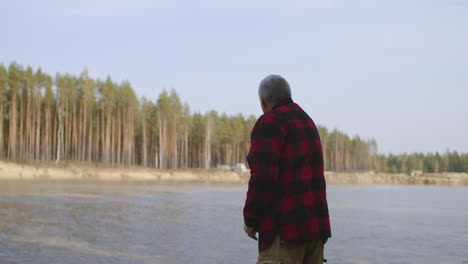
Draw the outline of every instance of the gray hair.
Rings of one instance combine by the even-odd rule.
[[[291,98],[291,92],[290,87],[287,81],[281,76],[272,74],[266,77],[260,82],[259,89],[258,94],[259,92],[259,97],[263,99],[268,105],[274,105],[283,100]]]

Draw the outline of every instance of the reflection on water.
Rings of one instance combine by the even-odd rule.
[[[165,185],[122,183],[90,183],[26,182],[0,182],[0,263],[217,263],[255,263],[256,254],[256,242],[244,236],[241,213],[246,187],[237,185]],[[328,193],[333,235],[326,247],[326,256],[330,263],[468,263],[468,188],[391,186],[330,186]]]

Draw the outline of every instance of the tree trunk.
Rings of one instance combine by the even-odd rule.
[[[41,99],[37,100],[37,104],[35,113],[36,115],[36,129],[35,144],[36,142],[35,148],[36,152],[35,157],[36,160],[40,160],[41,151],[40,150],[41,143],[40,139],[41,125]]]
[[[159,124],[158,129],[159,127],[159,169],[164,169],[164,146],[163,123],[161,114],[159,112],[159,119],[158,117]]]
[[[142,165],[145,167],[147,167],[147,144],[146,119],[146,113],[143,113],[142,128],[142,147],[141,145],[142,151]]]
[[[0,158],[1,160],[4,156],[4,135],[3,131],[4,129],[3,125],[4,105],[4,101],[2,97],[4,95],[0,94]]]
[[[205,135],[205,143],[204,147],[205,151],[205,162],[204,167],[205,169],[209,169],[211,166],[211,126],[212,126],[210,117],[208,117],[207,120]]]
[[[8,155],[11,160],[15,161],[17,158],[17,150],[16,141],[17,143],[16,132],[17,127],[16,125],[17,119],[16,104],[17,99],[17,95],[16,91],[13,91],[12,93],[10,109],[10,117],[9,128],[8,149]]]
[[[62,141],[63,131],[62,112],[62,108],[61,103],[59,100],[57,103],[58,125],[57,140],[57,147],[56,162],[57,164],[60,162],[61,154]]]

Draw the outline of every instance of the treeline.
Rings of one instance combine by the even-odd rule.
[[[212,168],[222,164],[232,165],[238,163],[246,163],[246,157],[250,144],[250,132],[257,118],[253,116],[246,117],[241,114],[230,116],[212,111],[205,113],[191,113],[188,105],[182,102],[175,90],[161,92],[155,102],[136,95],[130,83],[126,81],[118,83],[108,77],[104,80],[91,78],[85,69],[79,76],[68,74],[58,74],[53,77],[39,69],[25,68],[15,62],[7,66],[0,65],[0,159],[26,163],[79,162],[108,166],[140,166],[164,169],[189,168]],[[426,171],[467,171],[467,155],[460,155],[451,153],[436,157],[418,154],[416,159],[407,158],[414,155],[383,156],[378,154],[375,139],[365,140],[357,136],[352,138],[338,130],[329,131],[323,127],[318,127],[322,140],[326,170],[341,171],[364,171],[375,170],[389,172],[401,172],[419,169]]]
[[[468,154],[461,154],[455,151],[441,154],[437,153],[429,153],[425,154],[421,153],[403,154],[387,154],[389,155],[378,154],[378,149],[377,142],[373,139],[365,140],[357,136],[351,138],[344,133],[336,129],[330,132],[324,127],[319,127],[319,131],[322,141],[322,147],[324,152],[325,166],[325,170],[332,171],[354,171],[359,172],[366,171],[370,171],[390,173],[401,173],[410,174],[415,171],[431,173],[454,172],[468,172]]]
[[[453,172],[468,172],[468,154],[460,154],[457,152],[450,152],[448,150],[445,154],[433,153],[426,154],[420,153],[408,154],[392,155],[394,154],[386,155],[379,155],[376,170],[391,173],[404,173],[409,174],[414,171],[428,172],[430,173]]]
[[[334,171],[365,171],[374,170],[377,165],[377,144],[374,139],[366,140],[363,139],[358,136],[351,138],[346,134],[336,129],[330,132],[324,127],[319,126],[318,129],[321,139],[323,152],[324,152],[324,158],[325,170]]]
[[[12,63],[7,67],[0,65],[0,159],[22,162],[83,162],[101,164],[108,166],[139,165],[164,169],[187,168],[211,168],[221,164],[245,163],[245,157],[250,144],[250,131],[256,120],[255,116],[246,117],[239,115],[229,116],[212,111],[204,114],[190,112],[188,105],[182,102],[175,91],[162,91],[157,100],[153,102],[145,98],[138,98],[129,82],[116,83],[109,76],[104,80],[90,78],[86,69],[78,76],[67,74],[57,74],[54,78],[40,69],[34,70],[30,67],[24,68],[16,63]]]

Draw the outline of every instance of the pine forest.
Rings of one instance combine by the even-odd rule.
[[[250,132],[257,119],[255,116],[229,115],[212,111],[205,113],[192,113],[188,104],[182,102],[175,90],[162,90],[155,102],[137,95],[129,82],[116,83],[109,76],[105,79],[91,79],[86,69],[78,76],[67,74],[59,74],[51,76],[41,70],[23,66],[12,62],[9,66],[0,65],[0,160],[31,164],[80,163],[96,166],[118,167],[123,166],[138,166],[162,169],[195,168],[215,168],[219,165],[231,165],[239,163],[246,163],[246,157],[250,144]],[[468,172],[468,154],[453,152],[424,154],[420,153],[392,155],[379,154],[377,143],[374,139],[363,139],[358,136],[351,137],[336,129],[332,130],[319,126],[325,162],[325,169],[329,171],[374,171],[396,173],[408,173],[414,170],[429,172]]]

